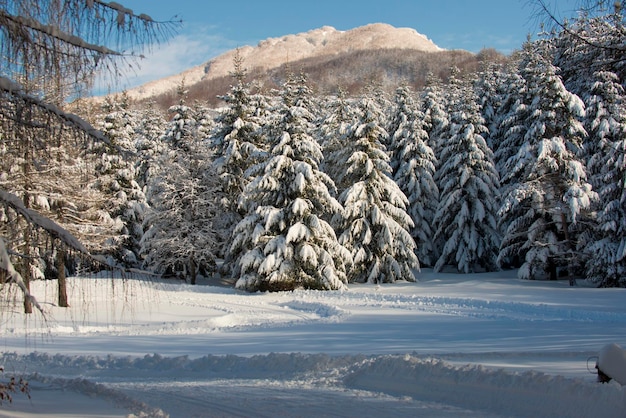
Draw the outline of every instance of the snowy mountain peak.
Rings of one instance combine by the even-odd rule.
[[[202,81],[226,76],[233,70],[233,59],[237,51],[244,60],[244,66],[249,69],[260,69],[269,70],[301,59],[336,55],[346,52],[365,50],[398,48],[429,52],[442,51],[439,47],[425,36],[410,28],[398,28],[382,23],[374,23],[343,32],[327,25],[326,26],[298,34],[266,39],[259,42],[256,47],[246,46],[226,52],[202,65],[191,68],[179,74],[150,82],[127,92],[132,98],[141,99],[158,95],[175,89],[183,79],[188,86]]]

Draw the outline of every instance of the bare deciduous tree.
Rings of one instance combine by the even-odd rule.
[[[33,300],[29,291],[29,281],[34,261],[46,252],[55,254],[50,263],[60,270],[64,267],[62,261],[68,251],[89,255],[89,250],[68,231],[93,231],[97,227],[99,213],[89,213],[94,207],[94,196],[85,197],[85,187],[92,175],[93,143],[101,143],[112,147],[105,136],[79,117],[63,110],[68,97],[76,97],[92,85],[96,74],[102,71],[116,78],[121,65],[134,65],[143,48],[165,40],[177,26],[178,21],[157,22],[143,14],[136,14],[118,3],[95,0],[0,0],[0,156],[0,258],[7,281],[17,283],[25,296],[25,311],[31,312]],[[60,288],[60,305],[67,304],[63,297],[65,290]],[[59,278],[63,278],[64,272],[59,271]]]

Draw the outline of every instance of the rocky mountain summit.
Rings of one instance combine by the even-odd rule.
[[[295,62],[305,59],[319,57],[336,56],[343,53],[376,49],[408,49],[427,52],[441,51],[441,49],[425,36],[410,28],[396,28],[387,24],[377,23],[360,27],[347,31],[341,31],[329,26],[294,35],[288,35],[278,38],[269,38],[260,42],[257,46],[246,46],[226,52],[202,65],[191,68],[179,74],[147,83],[128,92],[132,98],[139,99],[156,96],[173,89],[184,79],[187,85],[192,85],[198,82],[227,76],[233,68],[233,58],[237,52],[249,70],[269,70],[291,62]]]
[[[229,89],[235,56],[238,54],[251,79],[255,79],[268,88],[272,88],[281,77],[287,65],[294,71],[305,71],[322,92],[341,86],[350,92],[356,91],[369,81],[376,80],[380,85],[394,86],[400,81],[409,83],[415,87],[422,85],[429,71],[445,79],[445,73],[453,66],[475,69],[477,60],[476,55],[466,51],[449,51],[442,49],[424,35],[411,28],[398,28],[382,23],[375,23],[345,31],[326,26],[303,33],[266,39],[253,46],[244,46],[224,53],[199,66],[193,67],[176,75],[152,81],[128,91],[129,97],[137,101],[153,100],[166,107],[175,100],[176,90],[183,80],[192,98],[200,98],[211,101]]]

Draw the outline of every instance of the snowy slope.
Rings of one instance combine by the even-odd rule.
[[[31,411],[43,406],[53,416],[68,416],[67,405],[87,405],[81,416],[123,416],[127,414],[176,417],[303,416],[566,417],[626,417],[626,391],[619,383],[599,384],[587,368],[587,361],[608,343],[626,344],[626,289],[570,288],[566,282],[517,281],[514,272],[479,275],[437,275],[428,271],[418,274],[419,282],[380,286],[351,285],[348,291],[245,294],[228,287],[207,284],[195,287],[173,282],[144,283],[134,280],[112,282],[107,279],[71,279],[71,309],[63,310],[52,306],[55,296],[54,282],[34,282],[33,290],[50,310],[47,324],[36,316],[26,319],[17,312],[3,318],[3,363],[7,374],[27,375],[33,386],[31,402],[16,394],[13,404],[0,407],[0,416],[22,417],[41,416]]]

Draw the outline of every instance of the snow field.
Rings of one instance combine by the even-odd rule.
[[[27,319],[19,313],[5,314],[2,339],[4,372],[27,376],[33,387],[31,402],[15,394],[13,405],[0,407],[0,414],[10,410],[13,417],[30,417],[28,410],[44,404],[52,416],[70,416],[61,406],[89,404],[91,416],[163,416],[178,417],[305,416],[563,417],[623,417],[626,410],[626,392],[619,383],[599,384],[587,368],[587,360],[608,343],[624,344],[626,317],[623,289],[570,288],[566,282],[518,281],[514,272],[469,275],[437,274],[427,271],[417,274],[418,282],[387,285],[351,285],[347,291],[304,291],[250,294],[210,283],[194,286],[174,282],[70,278],[70,309],[54,308],[55,282],[33,282],[33,291],[48,310],[47,323],[36,316]],[[70,401],[54,403],[56,398]]]

